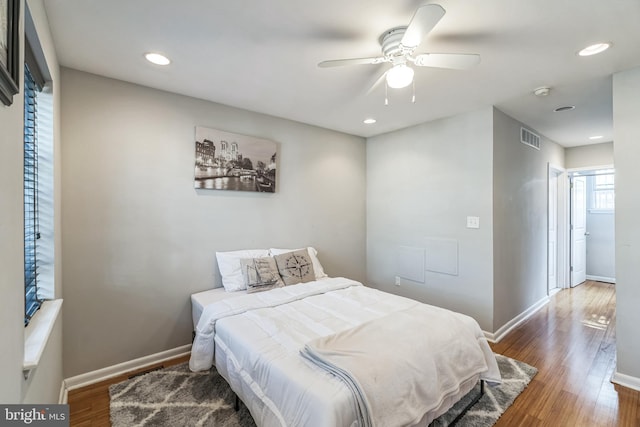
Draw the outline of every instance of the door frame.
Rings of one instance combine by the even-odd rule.
[[[566,209],[566,215],[564,221],[567,231],[570,231],[571,211],[572,207],[571,204],[572,200],[570,183],[571,177],[573,174],[581,172],[587,172],[608,169],[616,169],[613,164],[589,166],[575,168],[570,168],[565,170],[565,179],[562,180],[566,183],[565,197]],[[565,255],[566,259],[564,267],[565,285],[563,288],[569,288],[571,281],[571,266],[570,262],[571,258],[570,250],[571,244],[571,233],[567,233],[564,238],[567,246]]]
[[[568,232],[569,216],[569,177],[566,169],[560,166],[548,162],[547,185],[547,295],[562,289],[568,288],[570,283],[569,248],[569,236]],[[549,197],[551,177],[557,177],[556,205],[557,223],[556,249],[557,283],[557,289],[550,289],[549,276],[549,230],[548,223],[550,214]]]

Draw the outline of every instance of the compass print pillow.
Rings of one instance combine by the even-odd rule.
[[[306,249],[296,251],[288,252],[274,257],[281,277],[285,284],[286,285],[291,285],[299,283],[303,283],[315,280],[315,274],[313,268],[312,262]]]

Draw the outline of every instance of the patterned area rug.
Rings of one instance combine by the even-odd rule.
[[[223,378],[213,368],[210,372],[198,373],[191,373],[186,363],[145,374],[111,386],[109,390],[111,400],[110,405],[111,422],[113,427],[152,426],[202,426],[231,427],[254,427],[255,423],[246,407],[241,402],[239,412],[234,410],[234,395]],[[463,427],[491,427],[528,384],[538,370],[522,362],[496,354],[503,381],[501,385],[494,387],[485,387],[485,394],[456,425]],[[479,385],[448,412],[433,422],[433,426],[446,427],[479,392]]]

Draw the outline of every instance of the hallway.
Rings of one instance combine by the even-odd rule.
[[[495,352],[521,360],[538,368],[539,372],[527,388],[496,424],[497,427],[531,426],[580,427],[613,426],[640,427],[640,392],[615,385],[609,381],[615,368],[615,286],[604,282],[589,281],[575,288],[563,290],[552,296],[549,304],[512,332],[499,343],[491,345]]]

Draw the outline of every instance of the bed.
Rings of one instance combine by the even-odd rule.
[[[216,288],[196,293],[191,295],[192,316],[194,332],[195,332],[199,320],[206,306],[216,303],[225,299],[240,297],[246,295],[241,292],[228,292],[222,287]]]
[[[467,372],[454,383],[447,382],[438,390],[434,401],[420,417],[413,416],[402,425],[426,426],[468,393],[481,378],[493,382],[500,382],[500,376],[495,359],[477,323],[472,318],[367,287],[358,282],[344,278],[322,278],[312,281],[253,294],[215,290],[192,296],[196,336],[193,344],[190,366],[193,371],[207,370],[213,365],[247,406],[258,426],[353,427],[365,425],[352,392],[345,382],[303,357],[301,351],[307,343],[377,322],[385,322],[388,315],[416,307],[435,312],[432,331],[449,331],[450,319],[440,315],[453,316],[467,325],[474,336],[468,342],[477,347],[482,355],[483,368]],[[440,364],[457,367],[466,365],[470,358],[461,350],[443,349],[435,359],[425,359],[425,365]],[[390,407],[407,405],[404,394],[384,392]],[[434,334],[421,328],[415,332],[416,339]],[[454,340],[459,333],[452,330],[439,339]],[[396,359],[401,360],[405,357],[398,353]]]

